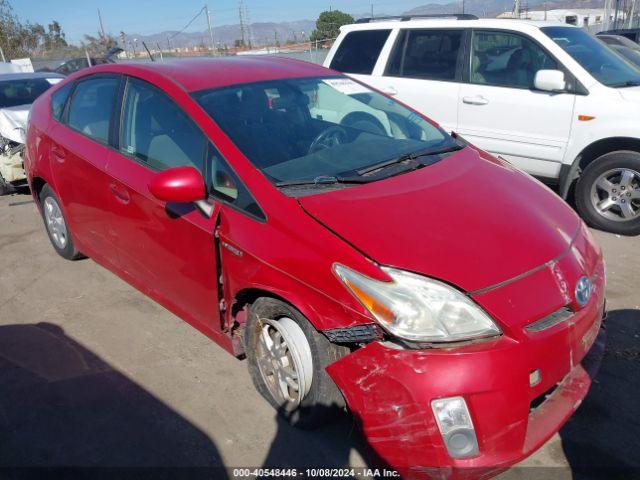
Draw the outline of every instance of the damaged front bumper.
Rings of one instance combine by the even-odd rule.
[[[373,342],[330,365],[326,370],[341,390],[352,412],[363,428],[366,439],[383,463],[398,470],[406,478],[488,478],[530,455],[556,433],[578,407],[587,393],[603,354],[606,336],[601,320],[604,316],[605,304],[603,295],[568,321],[541,333],[517,340],[506,335],[492,341],[445,349],[407,350],[388,343]],[[480,452],[472,458],[456,459],[449,456],[431,408],[431,400],[457,396],[464,397],[473,422]],[[541,379],[532,386],[530,374],[538,368]]]

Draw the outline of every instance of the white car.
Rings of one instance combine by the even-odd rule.
[[[564,24],[523,20],[478,19],[468,15],[456,15],[444,18],[402,18],[367,20],[343,27],[325,62],[325,66],[343,72],[404,102],[439,122],[445,129],[455,132],[482,149],[501,156],[532,175],[556,184],[563,199],[574,194],[577,210],[590,225],[607,231],[630,235],[640,234],[640,70],[584,30]]]

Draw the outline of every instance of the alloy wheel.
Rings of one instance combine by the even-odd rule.
[[[62,251],[66,246],[68,241],[68,233],[65,221],[58,203],[53,197],[47,197],[44,201],[44,215],[47,229],[55,245]]]
[[[593,206],[598,213],[607,219],[619,222],[626,222],[640,217],[640,172],[626,168],[616,168],[608,171],[599,176],[592,186],[591,191],[591,201]]]
[[[288,410],[295,408],[300,404],[309,391],[312,382],[313,368],[312,358],[309,344],[300,326],[293,320],[287,317],[282,317],[277,320],[269,319],[261,319],[258,345],[256,354],[258,367],[263,380],[274,399]]]

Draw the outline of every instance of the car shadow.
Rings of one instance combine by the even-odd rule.
[[[226,478],[220,454],[208,436],[158,399],[65,334],[61,327],[48,323],[0,326],[0,478],[34,478],[53,475],[57,478],[105,476],[111,478],[128,478],[132,474],[137,478]],[[59,470],[73,467],[74,471]]]
[[[599,371],[582,405],[560,432],[564,453],[571,467],[574,480],[640,478],[640,394],[640,310],[627,310],[610,311],[606,322],[607,336],[607,344],[604,357]]]

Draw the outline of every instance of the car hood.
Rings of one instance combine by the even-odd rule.
[[[24,138],[29,111],[32,106],[29,104],[11,107],[1,108],[0,111],[0,135],[5,138],[17,143],[24,143]]]
[[[568,205],[541,183],[508,164],[488,156],[483,157],[475,150],[468,147],[432,165],[416,171],[369,184],[299,198],[300,205],[318,221],[378,263],[415,272],[449,282],[469,292],[487,288],[514,278],[558,257],[567,251],[580,228],[581,221]]]
[[[630,87],[626,88],[617,89],[624,100],[629,101],[640,103],[640,87]]]

